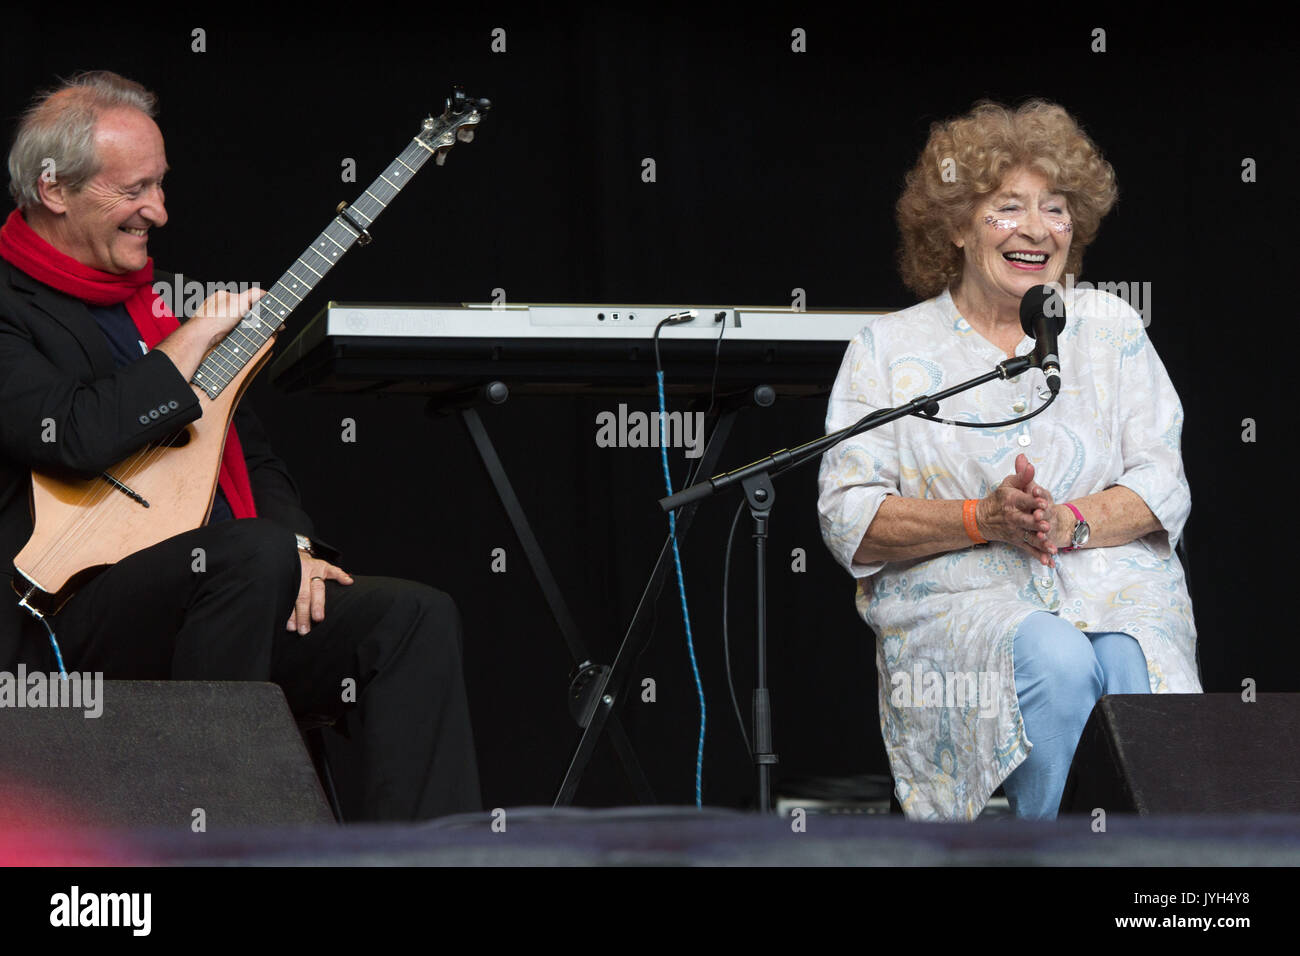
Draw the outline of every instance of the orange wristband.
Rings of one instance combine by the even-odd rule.
[[[978,503],[976,499],[966,499],[963,504],[963,521],[967,535],[976,544],[984,544],[988,541],[979,533],[976,517],[976,508]]]

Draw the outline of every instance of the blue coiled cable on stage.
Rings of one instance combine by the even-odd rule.
[[[695,794],[697,807],[702,807],[702,783],[703,755],[706,727],[706,703],[695,652],[684,582],[684,575],[676,533],[676,512],[669,512],[670,536],[687,643],[687,647],[700,705],[700,718],[696,765]],[[669,316],[657,324],[653,336],[654,344],[659,412],[659,442],[666,489],[669,496],[674,493],[668,461],[666,425],[667,414],[664,386],[664,375],[659,349],[660,333],[665,325],[694,320],[696,314],[694,310]]]
[[[700,718],[696,768],[695,794],[697,807],[702,807],[702,769],[706,724],[706,703],[696,658],[684,582],[684,575],[676,535],[676,512],[669,512],[670,534],[689,656],[700,705]],[[667,495],[671,496],[674,492],[668,463],[666,425],[666,408],[663,372],[661,368],[657,373],[659,411],[660,448]]]

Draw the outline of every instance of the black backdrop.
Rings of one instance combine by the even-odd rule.
[[[1206,689],[1300,690],[1294,625],[1282,626],[1295,530],[1292,475],[1277,417],[1293,319],[1287,282],[1294,244],[1294,50],[1269,23],[1038,10],[955,16],[927,4],[915,14],[845,16],[803,5],[699,14],[653,5],[634,13],[560,6],[415,13],[358,6],[318,19],[267,14],[147,14],[134,6],[87,19],[25,4],[0,35],[7,129],[34,91],[80,68],[112,68],[158,91],[170,165],[167,224],[150,245],[159,266],[206,279],[272,282],[331,215],[387,163],[456,81],[495,102],[474,143],[456,147],[443,170],[431,167],[377,223],[375,246],[352,254],[290,322],[289,338],[329,300],[429,302],[487,301],[498,287],[513,301],[789,305],[793,288],[806,289],[808,308],[902,307],[914,302],[895,274],[892,205],[933,121],[964,111],[985,95],[1011,104],[1034,94],[1061,102],[1083,122],[1117,170],[1122,196],[1086,260],[1083,279],[1151,282],[1151,335],[1185,403],[1184,456],[1195,502],[1188,537]],[[487,806],[549,802],[577,735],[563,696],[571,661],[467,437],[455,419],[426,420],[420,399],[278,394],[263,377],[250,392],[324,537],[342,547],[349,571],[424,579],[453,593],[465,616],[470,689]],[[521,397],[485,415],[595,658],[609,660],[664,532],[657,450],[596,448],[594,418],[611,400]],[[781,775],[883,772],[871,637],[852,609],[851,584],[819,542],[813,471],[783,478],[773,533],[772,681]],[[740,807],[752,799],[750,771],[725,697],[717,595],[729,505],[704,511],[683,554],[710,721],[705,758],[705,802]],[[656,638],[634,670],[657,681],[657,702],[629,701],[625,713],[632,738],[663,801],[693,800],[697,703],[672,587],[660,597]],[[724,462],[733,465],[818,432],[824,403],[789,401],[745,414]],[[734,581],[738,687],[750,686],[750,557],[744,538]],[[578,802],[619,804],[632,798],[608,750],[602,750]],[[343,159],[355,158],[359,185],[340,182]],[[342,418],[357,421],[357,442],[340,441]],[[1243,158],[1258,162],[1258,182],[1242,183]],[[491,573],[491,552],[506,549],[507,573]],[[793,29],[806,30],[807,53],[791,51]],[[806,572],[791,570],[791,549],[806,550]],[[657,182],[641,181],[645,157],[656,160]],[[1257,422],[1258,441],[1242,442],[1244,418]],[[1094,27],[1106,30],[1106,52],[1092,52]],[[506,52],[492,52],[493,29],[505,30]],[[193,52],[193,29],[205,30],[206,52]]]

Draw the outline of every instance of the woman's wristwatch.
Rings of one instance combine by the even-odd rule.
[[[1064,551],[1072,551],[1080,548],[1088,542],[1090,535],[1090,526],[1079,511],[1073,504],[1065,503],[1066,507],[1073,513],[1076,519],[1076,523],[1071,536],[1071,544],[1067,547],[1060,550]]]

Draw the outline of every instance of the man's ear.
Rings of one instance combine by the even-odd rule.
[[[57,215],[67,213],[66,190],[62,183],[55,180],[51,181],[43,175],[38,177],[37,184],[38,195],[43,206],[49,211]]]

